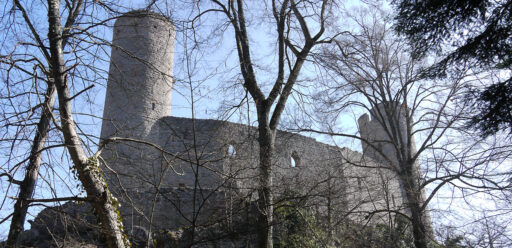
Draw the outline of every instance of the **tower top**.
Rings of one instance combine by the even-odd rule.
[[[175,28],[171,21],[163,15],[144,10],[134,10],[124,14],[117,19],[114,25],[111,59],[104,111],[104,118],[102,127],[101,138],[105,139],[112,136],[131,137],[143,139],[148,135],[154,123],[160,118],[170,115],[171,105],[171,94],[173,82],[173,67]]]
[[[117,22],[120,18],[127,17],[140,18],[145,17],[149,17],[161,20],[166,21],[173,25],[174,25],[170,18],[167,17],[162,14],[161,14],[144,9],[139,9],[137,10],[133,10],[125,13],[118,17],[119,18],[115,21]]]
[[[407,138],[407,124],[406,112],[407,110],[404,104],[393,102],[380,103],[376,105],[370,110],[370,114],[363,114],[358,120],[360,136],[363,139],[362,144],[364,154],[384,164],[394,163],[398,162],[397,154],[402,146],[406,146]],[[415,152],[415,148],[414,140],[411,139],[414,152]]]

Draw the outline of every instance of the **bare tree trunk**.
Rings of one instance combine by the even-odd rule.
[[[120,214],[117,209],[118,204],[116,200],[111,194],[99,169],[97,158],[87,158],[86,154],[76,130],[76,125],[73,119],[69,88],[68,88],[63,55],[62,40],[63,42],[60,14],[59,10],[60,6],[60,1],[56,0],[48,0],[49,41],[51,57],[51,70],[52,76],[55,80],[59,103],[59,109],[63,134],[65,140],[65,144],[81,182],[87,194],[87,196],[94,199],[92,204],[98,216],[102,230],[101,230],[106,239],[108,247],[124,247],[130,245],[123,235],[123,228]]]
[[[45,145],[50,127],[50,121],[52,117],[52,113],[55,102],[56,94],[55,84],[53,82],[49,82],[44,103],[42,109],[42,115],[37,126],[37,131],[31,148],[29,163],[28,163],[24,179],[20,185],[19,184],[20,190],[17,200],[15,204],[7,241],[6,243],[6,247],[14,247],[16,243],[18,236],[22,232],[29,204],[30,203],[26,200],[32,197],[35,186],[38,176],[41,163],[42,155],[41,151]]]
[[[275,130],[271,130],[266,123],[259,123],[259,156],[260,160],[259,167],[260,176],[259,174],[258,197],[259,197],[258,202],[259,209],[258,216],[258,247],[264,248],[265,247],[273,247],[273,207],[272,184],[272,159],[274,154]]]
[[[427,225],[424,218],[424,214],[422,210],[423,201],[421,195],[421,190],[416,182],[417,176],[414,172],[413,165],[404,165],[406,166],[400,174],[400,179],[405,190],[407,199],[407,207],[409,208],[411,216],[410,216],[413,234],[414,242],[416,248],[428,248],[429,238],[427,230]]]
[[[332,242],[332,239],[334,235],[332,216],[332,211],[333,213],[332,206],[332,192],[331,177],[331,173],[329,173],[329,178],[327,182],[327,191],[328,189],[327,196],[327,229],[328,227],[327,234],[327,239],[329,244],[333,243]]]
[[[36,134],[32,143],[29,160],[23,181],[19,185],[19,191],[18,198],[14,206],[8,238],[6,242],[6,247],[11,247],[15,246],[17,239],[22,231],[30,203],[26,200],[32,197],[39,173],[42,157],[42,151],[45,147],[45,143],[48,137],[52,115],[54,108],[56,96],[56,88],[53,78],[49,78],[47,84],[47,90],[44,102],[42,106],[41,116],[37,126]],[[66,28],[65,33],[69,35],[69,29],[74,24],[83,4],[83,0],[79,0],[68,6],[69,10],[68,17],[66,21]],[[37,41],[46,58],[50,59],[46,49],[42,43],[35,29],[32,28],[31,22],[25,10],[19,1],[15,0],[14,5],[22,12],[25,22],[31,29],[32,34]],[[62,47],[65,47],[68,38],[64,38]]]
[[[413,203],[409,203],[409,207],[411,211],[411,216],[413,231],[414,243],[416,247],[417,248],[427,248],[428,246],[428,238],[426,234],[426,230],[425,225],[421,218],[422,214],[418,204]]]

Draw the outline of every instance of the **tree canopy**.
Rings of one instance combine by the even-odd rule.
[[[424,56],[432,53],[445,56],[424,75],[428,77],[445,77],[451,73],[455,73],[461,68],[471,68],[481,70],[496,70],[509,76],[500,76],[500,80],[473,94],[468,94],[469,100],[474,101],[476,111],[469,124],[479,130],[483,136],[491,135],[501,130],[506,130],[510,133],[512,125],[512,114],[508,108],[503,107],[512,105],[512,98],[506,96],[512,95],[512,79],[509,74],[512,64],[512,37],[512,1],[468,0],[450,0],[446,1],[432,0],[421,1],[397,0],[393,2],[397,10],[395,30],[400,34],[404,36],[410,41],[414,56]]]

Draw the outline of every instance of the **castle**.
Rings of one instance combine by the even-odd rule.
[[[134,11],[121,16],[115,23],[111,60],[101,133],[101,140],[106,143],[102,156],[110,188],[122,203],[121,210],[127,231],[140,226],[150,230],[179,228],[193,225],[202,226],[214,225],[220,222],[231,223],[243,210],[244,203],[256,200],[258,154],[257,133],[255,127],[218,120],[196,119],[172,117],[170,111],[173,80],[173,62],[175,31],[171,22],[160,15],[141,11]],[[377,119],[379,109],[373,109],[370,115],[365,114],[359,120],[360,136],[374,142],[373,146],[363,145],[363,153],[318,142],[311,138],[282,131],[277,132],[273,174],[275,199],[291,194],[307,195],[305,205],[334,226],[334,220],[346,219],[376,223],[386,223],[392,218],[389,210],[407,212],[402,188],[396,174],[386,166],[381,154],[386,154],[388,158],[396,159],[391,147],[386,144],[386,135]]]

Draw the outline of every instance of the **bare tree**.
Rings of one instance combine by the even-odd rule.
[[[111,194],[102,175],[98,171],[99,166],[97,158],[94,157],[88,158],[79,136],[77,132],[77,128],[72,115],[72,106],[70,101],[71,97],[68,79],[66,72],[66,66],[63,55],[63,29],[61,25],[60,5],[60,1],[49,1],[48,2],[48,16],[49,28],[48,33],[50,57],[49,60],[50,73],[55,81],[58,97],[60,118],[62,131],[67,149],[69,153],[80,180],[89,197],[93,198],[92,204],[98,215],[101,224],[102,232],[105,236],[109,247],[124,247],[130,245],[123,235],[123,226],[117,209],[116,200]]]
[[[256,108],[259,150],[259,179],[258,195],[259,199],[258,242],[258,247],[272,247],[273,200],[272,191],[272,171],[276,131],[279,125],[281,117],[289,97],[298,79],[304,64],[316,45],[331,41],[325,36],[327,23],[332,14],[333,1],[296,1],[292,0],[276,1],[271,1],[264,3],[269,7],[270,14],[273,18],[272,23],[276,32],[274,37],[277,48],[275,52],[277,71],[270,91],[266,94],[262,82],[257,77],[256,63],[251,57],[256,51],[252,48],[254,43],[249,37],[248,24],[251,20],[247,18],[246,10],[253,4],[242,1],[220,1],[214,0],[210,2],[212,7],[200,12],[200,16],[209,12],[218,12],[222,13],[234,32],[234,42],[237,51],[243,86],[249,93],[253,100]],[[316,29],[316,33],[312,33],[311,29]]]
[[[427,248],[434,239],[427,205],[441,189],[449,186],[454,187],[460,183],[465,184],[472,179],[480,180],[476,171],[483,172],[485,165],[489,163],[490,153],[474,150],[480,139],[466,140],[464,145],[455,142],[454,137],[469,137],[463,128],[469,109],[465,104],[453,104],[465,94],[465,88],[471,82],[470,77],[462,78],[451,81],[425,81],[420,79],[423,61],[416,60],[407,53],[408,47],[404,42],[393,36],[389,26],[385,21],[385,11],[367,11],[358,16],[353,15],[350,19],[357,27],[355,31],[342,38],[336,39],[333,46],[315,58],[322,62],[329,71],[325,90],[318,95],[323,101],[315,110],[324,114],[322,123],[336,123],[339,117],[350,108],[360,113],[361,109],[370,112],[370,117],[364,116],[359,119],[359,135],[343,132],[338,132],[339,128],[329,124],[324,125],[321,130],[302,128],[302,130],[356,139],[362,141],[364,154],[396,173],[400,181],[407,209],[406,213],[411,224],[415,246],[419,248]],[[506,181],[494,178],[500,182],[501,186]],[[427,185],[431,191],[426,194]],[[415,143],[414,138],[419,142]]]
[[[84,1],[74,1],[63,3],[59,1],[48,1],[46,6],[48,19],[47,24],[35,22],[38,16],[27,9],[21,1],[14,1],[12,11],[4,16],[5,20],[12,18],[17,23],[11,27],[14,32],[18,28],[27,31],[25,39],[16,40],[15,32],[5,44],[17,43],[10,47],[6,45],[6,49],[12,49],[11,53],[2,58],[2,62],[11,67],[5,72],[8,80],[10,75],[20,76],[21,80],[17,81],[5,80],[9,84],[7,89],[22,89],[30,86],[30,82],[23,79],[26,75],[33,76],[34,82],[35,94],[29,90],[18,95],[11,96],[30,103],[31,95],[36,99],[43,99],[40,104],[27,110],[26,114],[30,119],[22,120],[18,123],[22,129],[34,130],[34,139],[29,147],[30,153],[5,174],[10,177],[10,181],[20,185],[20,190],[12,217],[11,227],[7,243],[9,247],[15,246],[19,234],[23,229],[25,218],[29,205],[34,202],[55,202],[75,199],[91,201],[99,217],[101,224],[101,231],[105,236],[109,247],[124,247],[128,244],[126,238],[123,234],[123,229],[117,209],[116,200],[110,193],[99,170],[98,160],[94,155],[90,157],[86,156],[88,152],[87,140],[83,141],[80,136],[81,132],[73,116],[72,105],[81,94],[92,88],[92,86],[87,87],[72,94],[79,85],[74,82],[87,82],[79,79],[94,70],[75,71],[85,57],[72,56],[84,51],[82,45],[86,43],[92,44],[98,42],[93,39],[87,40],[89,38],[87,30],[102,23],[96,23],[86,27],[84,23],[78,24],[87,14],[84,5],[91,4]],[[41,164],[43,151],[51,149],[56,147],[65,147],[68,151],[77,174],[87,194],[87,198],[77,197],[57,197],[53,199],[32,199],[34,189]],[[58,144],[45,147],[52,122],[56,129],[57,138],[61,134],[64,140],[63,144]],[[12,172],[28,161],[24,180],[20,182],[13,178]],[[58,96],[59,115],[53,112],[56,96]],[[34,120],[34,116],[38,118],[37,128],[31,128],[30,120]],[[32,73],[26,69],[26,65],[31,63],[35,65]],[[22,149],[23,146],[13,142],[15,149]],[[39,93],[38,89],[45,89],[46,93]],[[65,46],[72,43],[72,50]],[[22,112],[17,116],[22,117],[26,113]],[[18,53],[26,49],[27,54]],[[23,25],[17,26],[19,20]],[[42,76],[36,73],[42,71]],[[82,65],[86,68],[91,65]],[[92,10],[91,5],[87,11]],[[69,65],[73,62],[77,64]]]
[[[41,111],[41,115],[38,123],[36,132],[28,160],[28,164],[26,168],[25,177],[19,185],[20,190],[14,208],[6,246],[14,246],[20,232],[22,231],[29,204],[28,200],[33,194],[39,171],[41,165],[42,155],[42,150],[45,146],[49,131],[51,118],[56,96],[56,91],[54,82],[51,78],[47,80],[47,91],[44,95],[44,101],[40,104]],[[65,47],[70,28],[74,24],[79,13],[82,7],[83,1],[74,1],[71,5],[67,5],[66,9],[68,17],[64,27],[65,31],[64,36],[67,36],[63,40],[63,47]],[[28,26],[32,28],[32,22],[28,16],[24,8],[19,1],[14,1],[15,6],[22,14],[23,18]],[[35,29],[29,28],[34,36],[38,46],[42,48],[45,47]]]

